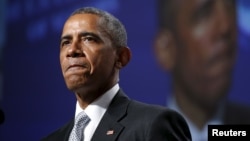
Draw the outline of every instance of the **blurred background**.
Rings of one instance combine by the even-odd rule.
[[[39,0],[0,0],[0,109],[4,111],[5,119],[4,123],[0,124],[0,141],[7,141],[24,140],[35,141],[46,135],[62,125],[73,117],[75,108],[75,99],[74,94],[67,90],[61,73],[59,61],[59,44],[61,32],[64,23],[70,14],[77,8],[85,6],[94,6],[108,11],[120,19],[124,24],[127,30],[128,36],[128,44],[132,51],[132,59],[129,65],[121,71],[120,85],[125,92],[132,98],[144,102],[166,106],[166,101],[170,88],[169,76],[163,73],[156,62],[153,51],[153,42],[157,29],[156,0],[141,1],[129,0]],[[250,0],[237,0],[238,28],[238,59],[235,67],[233,83],[230,93],[229,98],[250,105],[250,4]]]

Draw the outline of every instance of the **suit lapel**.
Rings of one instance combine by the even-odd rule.
[[[48,136],[49,137],[43,138],[45,139],[41,141],[68,141],[68,138],[73,127],[74,123],[74,119],[73,119],[68,123],[66,124],[62,127],[53,133]]]
[[[124,127],[124,126],[119,123],[119,119],[120,120],[125,116],[127,111],[127,107],[129,103],[129,100],[122,91],[123,90],[119,90],[119,91],[110,104],[107,110],[99,124],[93,136],[91,141],[115,141],[120,133],[121,133]]]
[[[62,133],[63,141],[68,141],[69,136],[74,125],[74,120],[75,119],[71,120],[67,126],[63,129]]]

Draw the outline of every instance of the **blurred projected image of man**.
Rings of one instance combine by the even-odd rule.
[[[227,95],[230,89],[232,78],[232,74],[237,53],[236,4],[236,0],[159,0],[159,5],[158,9],[159,13],[159,31],[157,34],[154,47],[157,59],[162,68],[167,72],[171,74],[172,86],[171,97],[168,98],[168,107],[174,109],[182,114],[188,123],[194,141],[207,140],[207,124],[250,124],[250,108],[231,102],[227,99]]]

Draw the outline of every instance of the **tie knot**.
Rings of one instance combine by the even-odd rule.
[[[87,124],[90,120],[90,119],[84,111],[81,112],[76,116],[75,123],[76,126],[82,127]]]

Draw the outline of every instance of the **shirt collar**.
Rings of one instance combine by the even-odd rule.
[[[96,115],[93,113],[97,113],[99,112],[95,112],[96,110],[99,111],[99,110],[104,111],[102,110],[106,111],[106,110],[113,98],[115,96],[119,89],[119,84],[117,84],[112,87],[112,88],[107,91],[97,99],[91,103],[83,110],[80,106],[78,100],[76,104],[76,107],[75,118],[79,112],[84,111],[90,118],[91,119],[96,117],[97,116],[92,117],[92,115]],[[92,111],[93,109],[94,111]]]

